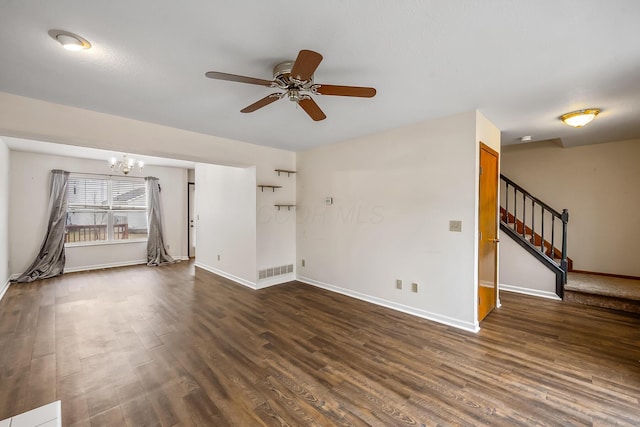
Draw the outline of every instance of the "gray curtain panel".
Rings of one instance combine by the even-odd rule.
[[[58,170],[51,170],[51,176],[49,205],[48,209],[50,214],[46,234],[40,250],[35,260],[27,269],[23,274],[14,281],[18,283],[26,283],[41,279],[53,277],[62,274],[65,266],[65,252],[64,248],[65,238],[65,226],[67,211],[67,189],[69,172]]]
[[[160,190],[158,178],[152,177],[145,177],[147,187],[148,207],[148,225],[149,229],[147,247],[147,266],[157,266],[169,264],[176,262],[168,253],[165,247],[163,235],[163,228],[160,197]]]

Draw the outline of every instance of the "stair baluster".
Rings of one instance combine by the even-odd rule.
[[[529,251],[548,267],[556,273],[556,293],[562,298],[570,262],[567,256],[567,229],[569,216],[567,209],[563,209],[561,213],[554,209],[508,178],[500,174],[501,182],[504,182],[504,206],[501,210],[501,229],[511,236],[522,246]],[[555,238],[556,218],[562,222],[562,238],[561,251],[555,248]],[[550,241],[546,239],[545,226],[547,211],[551,219]],[[540,216],[538,220],[535,213],[536,207],[540,207]],[[527,213],[527,204],[529,200],[531,208],[530,217]],[[520,206],[522,210],[520,217],[518,208],[520,195],[522,202]],[[539,226],[540,234],[536,233],[536,222]],[[511,204],[511,188],[513,188],[513,201]],[[557,261],[557,254],[560,254],[560,261]],[[510,221],[513,221],[513,227],[511,227]]]

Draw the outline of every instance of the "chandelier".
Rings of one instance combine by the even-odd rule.
[[[115,157],[111,158],[110,163],[110,167],[112,171],[117,172],[121,172],[126,175],[130,172],[136,168],[140,171],[143,169],[144,165],[143,161],[138,160],[131,158],[129,158],[127,154],[124,154],[121,160],[117,160]]]

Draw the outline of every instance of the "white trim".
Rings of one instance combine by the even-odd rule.
[[[175,260],[188,261],[189,259],[189,257],[187,256],[173,256],[171,257],[175,259]]]
[[[254,290],[258,289],[256,283],[247,280],[230,274],[223,271],[196,261],[195,266],[203,269],[212,273],[223,277],[242,285],[250,288]]]
[[[505,291],[523,294],[527,295],[555,300],[561,300],[561,298],[553,292],[539,290],[508,285],[506,284],[499,284],[500,291]]]
[[[289,273],[265,279],[260,279],[257,284],[256,289],[261,289],[272,286],[277,285],[296,280],[295,273]]]
[[[9,287],[11,284],[10,280],[11,281],[13,277],[14,276],[10,276],[6,281],[0,290],[0,301],[1,301],[3,297],[9,288]]]
[[[112,263],[83,266],[67,268],[65,266],[64,273],[71,273],[103,269],[122,267],[130,266],[147,264],[147,260],[134,260],[132,261],[118,262]],[[21,274],[17,273],[10,276],[7,282],[8,283],[12,280],[17,279]],[[185,256],[174,256],[173,258],[177,260],[189,260],[189,257]],[[6,290],[4,287],[0,295],[0,301]],[[7,285],[4,286],[8,289]]]
[[[298,276],[297,280],[301,282],[327,290],[338,293],[361,300],[374,304],[382,306],[402,312],[457,328],[476,333],[480,330],[478,322],[471,323],[423,310],[418,309],[383,299],[364,294],[337,286],[317,281],[306,277]]]
[[[128,239],[126,240],[99,240],[83,242],[68,242],[64,244],[65,248],[86,247],[94,246],[113,245],[127,244],[142,243],[147,243],[147,239]]]
[[[69,273],[94,270],[121,267],[136,265],[145,264],[147,263],[147,260],[135,260],[133,261],[117,262],[113,263],[99,264],[92,265],[67,268],[64,269],[64,273]]]

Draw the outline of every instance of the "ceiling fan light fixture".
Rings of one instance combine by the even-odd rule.
[[[322,121],[327,117],[310,95],[323,95],[344,96],[368,98],[375,96],[376,92],[375,88],[365,87],[333,85],[318,84],[314,83],[314,74],[323,57],[317,52],[302,49],[299,53],[295,61],[287,61],[276,64],[273,70],[273,80],[267,80],[215,71],[209,71],[205,73],[206,77],[214,79],[239,82],[275,88],[281,91],[269,95],[240,110],[241,114],[254,112],[284,97],[300,106],[313,121]]]
[[[600,113],[600,109],[583,109],[563,114],[560,118],[564,123],[568,125],[576,128],[580,128],[589,123]]]
[[[63,48],[70,51],[80,51],[90,49],[92,46],[90,42],[78,35],[62,30],[50,30],[48,33],[52,38],[62,45]]]
[[[288,93],[288,97],[289,101],[298,103],[301,99],[301,96],[299,91],[297,90],[289,90]]]

